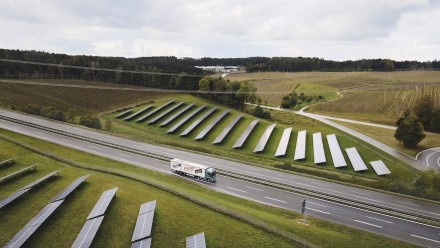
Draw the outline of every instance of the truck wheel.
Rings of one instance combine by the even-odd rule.
[[[200,177],[198,176],[195,177],[197,178],[195,179],[200,180]]]

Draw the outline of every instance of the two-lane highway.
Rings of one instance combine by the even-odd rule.
[[[394,238],[429,247],[435,247],[440,245],[439,235],[440,231],[438,228],[412,222],[322,200],[310,198],[293,193],[219,175],[218,181],[214,184],[209,184],[201,182],[196,182],[218,191],[266,204],[299,212],[302,200],[307,198],[307,208],[306,213],[316,217]],[[436,217],[440,217],[440,210],[439,206],[427,203],[361,189],[330,183],[323,181],[287,174],[230,161],[185,151],[132,141],[73,126],[25,115],[8,112],[23,119],[30,120],[41,125],[59,128],[72,132],[76,132],[82,135],[150,152],[163,152],[160,154],[198,162],[205,162],[219,168],[231,170],[235,168],[242,174],[250,172],[254,176],[263,177],[268,180],[278,180],[286,184],[299,185],[313,189],[325,191],[368,201]],[[126,151],[121,150],[75,138],[38,129],[8,121],[0,120],[0,128],[6,129],[87,152],[130,164],[174,175],[169,171],[169,163]]]

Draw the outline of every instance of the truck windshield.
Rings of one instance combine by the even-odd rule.
[[[217,172],[213,169],[211,168],[207,170],[207,174],[211,177],[215,177],[216,173]]]

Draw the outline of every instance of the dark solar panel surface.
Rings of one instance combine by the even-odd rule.
[[[233,148],[241,148],[244,143],[249,135],[252,131],[259,121],[257,120],[253,120],[243,132],[236,142],[233,146]]]
[[[195,121],[180,134],[180,136],[186,136],[193,130],[204,120],[209,116],[215,111],[218,109],[215,107],[213,107],[204,114],[198,119]]]
[[[275,155],[276,157],[283,156],[285,156],[290,138],[291,134],[292,128],[285,128],[284,130],[278,146]]]
[[[96,234],[97,233],[100,226],[104,217],[105,216],[101,216],[93,219],[87,220],[71,247],[74,248],[86,248],[90,247]]]
[[[123,119],[125,121],[129,120],[143,113],[153,107],[151,106],[153,105],[149,105],[140,110],[130,115]]]
[[[0,202],[0,209],[12,202],[21,196],[26,193],[31,189],[29,188],[25,189],[21,189],[17,191],[11,195],[1,201]]]
[[[51,214],[60,206],[63,201],[64,200],[61,200],[56,202],[50,203],[43,208],[39,213],[20,230],[10,241],[8,241],[4,247],[10,248],[15,247],[21,247],[26,241]]]
[[[120,118],[124,116],[132,111],[132,109],[131,109],[124,111],[116,116],[116,118]]]
[[[197,234],[193,236],[187,237],[186,240],[186,248],[206,248],[205,237],[203,232],[198,234]]]
[[[218,144],[222,142],[223,140],[229,133],[232,129],[238,122],[243,116],[243,114],[241,114],[238,116],[229,123],[225,128],[215,139],[212,144]]]
[[[174,110],[179,107],[184,103],[182,102],[180,102],[170,108],[163,112],[159,115],[154,118],[147,123],[149,124],[153,124],[157,121],[164,117],[164,116],[168,114]]]
[[[155,200],[143,204],[141,205],[138,217],[136,223],[132,238],[132,242],[133,242],[144,239],[150,237],[154,216],[155,209],[156,205],[156,201]]]
[[[263,151],[274,129],[276,125],[277,124],[272,124],[268,126],[265,131],[260,138],[260,139],[253,151],[254,153],[261,152]]]
[[[222,120],[229,112],[229,110],[225,110],[218,116],[207,126],[196,136],[195,140],[199,140],[204,138],[216,124]]]
[[[15,172],[5,176],[1,178],[0,179],[0,183],[11,180],[27,172],[32,170],[36,170],[36,165],[32,165],[32,166],[27,167]]]
[[[118,188],[114,188],[103,192],[103,193],[98,201],[90,213],[87,218],[87,220],[101,216],[105,214],[105,212],[113,198]]]
[[[132,243],[132,244],[131,248],[150,248],[151,244],[151,238],[146,239],[142,240]]]
[[[60,170],[56,170],[58,171],[55,171],[39,179],[38,179],[35,181],[22,188],[23,189],[31,188],[36,186],[48,179],[52,177],[60,172]]]
[[[73,182],[61,192],[50,201],[51,202],[53,202],[65,199],[68,195],[76,189],[81,183],[85,181],[88,176],[90,176],[90,174],[81,177],[77,179]]]
[[[192,104],[188,105],[177,113],[170,117],[159,125],[160,126],[162,127],[167,125],[175,119],[181,115],[185,112],[192,108],[195,104],[194,103],[190,103]]]
[[[177,123],[166,132],[168,133],[172,133],[176,131],[179,127],[185,123],[191,118],[198,113],[207,106],[205,105],[203,105],[201,106],[186,116]]]
[[[135,121],[140,122],[144,120],[149,117],[158,112],[169,105],[175,101],[173,100],[170,101],[160,106],[148,113],[144,115]]]

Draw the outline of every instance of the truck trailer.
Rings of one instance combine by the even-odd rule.
[[[185,161],[180,159],[172,159],[171,162],[171,170],[175,173],[182,175],[193,177],[197,179],[204,180],[208,182],[215,182],[216,180],[216,171],[214,168],[207,166],[194,163]]]

